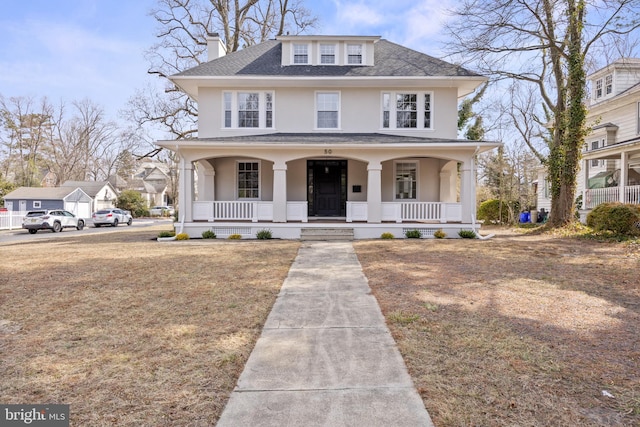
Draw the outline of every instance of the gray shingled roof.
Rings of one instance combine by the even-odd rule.
[[[4,196],[5,199],[31,199],[54,200],[60,200],[68,196],[75,191],[76,191],[77,187],[20,187]]]
[[[68,180],[63,183],[60,187],[64,187],[81,188],[88,196],[95,197],[102,188],[109,183],[106,181],[102,181],[98,182],[94,181],[74,181]]]
[[[173,76],[187,76],[199,77],[204,76],[277,76],[356,77],[372,77],[397,76],[420,77],[436,76],[457,77],[481,76],[464,68],[388,41],[380,38],[374,45],[375,66],[357,65],[295,65],[281,66],[282,42],[278,40],[270,40],[226,55],[220,58],[207,62]]]

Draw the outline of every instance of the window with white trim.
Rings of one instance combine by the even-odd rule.
[[[381,99],[382,109],[382,128],[391,129],[433,129],[433,92],[427,92],[409,93],[401,92],[384,92]]]
[[[223,115],[222,119],[224,128],[274,128],[274,96],[273,92],[230,92],[223,92]]]
[[[33,207],[34,209],[38,209],[41,208],[41,201],[33,201]]]
[[[613,76],[612,75],[608,75],[606,76],[605,77],[605,94],[608,95],[612,93]]]
[[[603,93],[602,87],[603,83],[602,79],[598,79],[595,83],[595,90],[594,94],[596,99],[597,99],[602,97]]]
[[[339,129],[339,109],[340,97],[338,92],[316,92],[316,108],[317,112],[316,121],[316,127],[320,129]]]
[[[237,164],[237,177],[238,199],[259,199],[260,195],[260,163],[255,161],[248,162],[240,161]]]
[[[592,141],[591,145],[591,149],[594,150],[598,149],[599,147],[599,141],[595,140],[597,141]],[[594,167],[598,167],[599,165],[599,160],[597,159],[593,159],[591,162],[591,166]]]
[[[347,64],[363,64],[363,48],[362,44],[347,44]]]
[[[417,177],[418,173],[417,162],[401,161],[395,162],[395,199],[411,199],[415,200],[417,197]]]
[[[309,64],[308,55],[308,44],[293,44],[293,64]]]
[[[336,64],[335,49],[335,44],[320,44],[320,64]]]

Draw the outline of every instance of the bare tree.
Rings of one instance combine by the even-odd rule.
[[[636,0],[489,0],[485,1],[463,0],[455,12],[457,19],[448,26],[452,39],[449,48],[452,54],[465,56],[483,72],[490,74],[497,79],[516,79],[535,87],[551,119],[551,136],[548,140],[548,155],[546,162],[551,183],[552,196],[551,225],[560,226],[573,221],[577,171],[579,167],[580,153],[588,129],[585,122],[586,110],[584,104],[587,57],[598,43],[610,44],[624,36],[637,32],[640,22],[636,18],[640,9],[640,1]]]
[[[165,79],[169,76],[200,64],[206,61],[207,39],[208,33],[219,33],[224,41],[227,52],[234,52],[240,49],[266,40],[271,37],[289,33],[297,34],[315,26],[317,20],[304,6],[301,0],[158,0],[158,6],[151,13],[159,25],[157,34],[158,42],[147,51],[147,58],[150,64],[149,73],[163,78],[165,95],[161,97],[153,86],[140,91],[129,101],[125,114],[139,125],[157,125],[178,139],[193,137],[196,133],[197,107],[193,101]]]
[[[0,96],[0,125],[1,123],[0,141],[4,155],[3,164],[4,176],[13,178],[18,186],[38,186],[40,179],[40,168],[45,166],[42,155],[43,148],[50,142],[50,135],[54,125],[52,121],[53,108],[45,97],[38,102],[28,97],[12,97],[7,100]]]

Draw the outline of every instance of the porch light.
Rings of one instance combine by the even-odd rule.
[[[327,166],[325,166],[324,169],[325,174],[328,174],[329,172],[329,167]]]

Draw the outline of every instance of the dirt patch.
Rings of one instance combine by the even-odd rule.
[[[548,236],[523,235],[506,230],[492,230],[497,237],[485,241],[461,240],[405,240],[356,242],[354,246],[373,290],[428,410],[437,426],[541,426],[623,426],[640,425],[640,341],[637,334],[640,324],[640,252],[634,244],[606,243]]]
[[[0,246],[0,320],[0,403],[70,403],[71,425],[164,426],[210,426],[215,424],[259,335],[299,246],[297,242],[275,241],[193,241],[160,243],[152,240],[159,233],[155,228],[142,231],[77,236]]]

